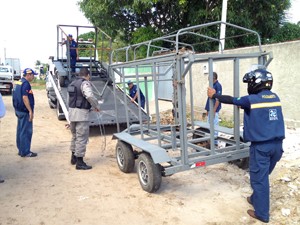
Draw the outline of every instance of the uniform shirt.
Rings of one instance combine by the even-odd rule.
[[[23,96],[27,96],[29,100],[29,101],[32,111],[34,111],[34,107],[35,103],[34,98],[33,91],[32,91],[30,83],[24,78],[21,78],[22,84],[21,91],[21,95]]]
[[[29,103],[31,107],[32,111],[34,111],[34,105],[35,103],[33,94],[30,83],[23,77],[22,76],[21,80],[15,82],[13,94],[13,104],[15,108],[15,110],[23,112],[28,112],[23,100],[23,96],[27,96],[29,100]]]
[[[138,92],[137,87],[137,85],[133,85],[131,89],[129,90],[129,94],[132,99],[136,94]],[[140,91],[140,96],[141,102],[145,102],[145,97],[141,90]],[[134,100],[137,102],[138,102],[138,97]]]
[[[89,114],[90,110],[88,109],[73,108],[69,108],[69,120],[72,122],[78,122],[89,121]],[[82,92],[83,96],[87,99],[93,108],[101,109],[98,103],[98,101],[95,97],[92,90],[92,87],[89,81],[88,82],[87,80],[82,82],[81,87]]]
[[[70,55],[71,56],[72,56],[76,57],[77,55],[76,49],[78,46],[77,41],[76,43],[73,39],[72,41],[69,41]]]
[[[217,81],[213,84],[213,88],[216,90],[216,94],[222,95],[222,88],[221,84]],[[208,97],[206,102],[205,109],[207,111],[209,111],[209,99]],[[216,110],[216,112],[219,112],[221,108],[221,102],[219,102],[219,104]],[[213,107],[215,105],[216,101],[216,99],[212,99],[213,103]]]
[[[256,94],[248,95],[243,97],[237,98],[233,98],[233,104],[241,107],[244,111],[244,141],[256,142],[260,142],[276,140],[282,140],[285,138],[285,134],[284,123],[281,105],[279,97],[274,93],[268,90],[264,90]]]

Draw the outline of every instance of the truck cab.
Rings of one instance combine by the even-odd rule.
[[[0,91],[3,92],[7,92],[11,94],[13,88],[14,72],[13,68],[11,66],[5,65],[0,65]]]

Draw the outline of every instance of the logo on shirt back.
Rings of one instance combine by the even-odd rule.
[[[277,111],[276,109],[269,109],[269,120],[278,120]]]

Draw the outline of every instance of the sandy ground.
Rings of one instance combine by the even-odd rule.
[[[77,171],[70,163],[70,131],[65,128],[66,121],[57,121],[55,110],[48,107],[45,90],[35,90],[36,110],[34,121],[34,132],[31,151],[38,152],[38,158],[22,158],[18,156],[15,143],[16,119],[11,103],[11,96],[3,96],[7,109],[7,115],[1,120],[0,129],[0,174],[6,181],[0,185],[0,224],[65,225],[77,224],[90,225],[123,224],[192,225],[207,224],[212,225],[219,224],[223,225],[240,224],[262,224],[247,215],[246,211],[251,208],[245,198],[251,194],[248,173],[232,165],[224,163],[179,173],[163,178],[161,188],[155,194],[149,194],[141,189],[136,173],[125,174],[120,171],[115,160],[115,149],[116,141],[112,139],[112,134],[117,131],[112,127],[105,127],[105,135],[97,128],[91,128],[90,140],[87,149],[86,161],[94,167],[90,171]],[[287,129],[287,137],[284,143],[285,151],[283,158],[277,166],[271,177],[271,215],[270,224],[300,224],[300,197],[299,193],[300,183],[299,173],[300,157],[299,130]]]

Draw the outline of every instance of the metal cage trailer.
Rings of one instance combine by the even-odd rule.
[[[139,181],[143,190],[150,193],[159,190],[162,180],[162,176],[169,176],[179,172],[225,162],[247,162],[249,155],[249,143],[244,143],[240,131],[240,109],[234,105],[233,113],[234,129],[218,126],[214,126],[212,104],[210,104],[210,122],[196,121],[194,113],[194,96],[198,91],[193,80],[192,65],[199,63],[208,63],[209,86],[213,87],[213,67],[215,62],[226,61],[232,63],[233,78],[233,96],[239,96],[240,70],[240,64],[242,60],[253,60],[257,63],[268,66],[272,59],[272,54],[262,51],[259,35],[254,31],[228,23],[218,21],[210,23],[181,29],[176,33],[113,51],[112,58],[116,58],[119,53],[124,51],[126,55],[126,61],[122,63],[114,63],[110,64],[111,74],[118,76],[121,82],[134,78],[138,86],[142,83],[154,83],[154,97],[156,122],[145,121],[139,118],[140,123],[131,125],[127,121],[127,130],[114,134],[113,138],[118,139],[116,147],[116,159],[119,169],[126,174],[132,172],[136,166]],[[250,35],[257,40],[257,52],[242,54],[227,54],[223,51],[222,42],[218,37],[209,36],[210,32],[203,33],[211,28],[219,30],[220,25],[226,25],[227,30],[237,29],[240,34],[237,38]],[[173,89],[173,109],[174,119],[172,124],[163,125],[160,120],[159,97],[159,85],[165,82],[171,82]],[[205,44],[208,42],[216,44],[217,48],[221,46],[220,51],[212,53],[195,53],[194,46],[200,42]],[[137,58],[137,52],[142,46],[147,48],[147,56]],[[150,67],[152,71],[147,74],[139,74],[139,67]],[[164,42],[171,43],[172,49],[166,49],[154,44]],[[134,77],[129,77],[123,72],[127,68],[135,69]],[[214,142],[216,140],[226,143],[224,147],[216,148]],[[146,108],[149,109],[149,103],[146,92]],[[169,72],[173,73],[171,79],[166,77]],[[214,135],[216,131],[225,135]],[[190,98],[187,103],[187,94]],[[208,146],[202,143],[209,143]],[[187,115],[191,115],[189,120]]]

